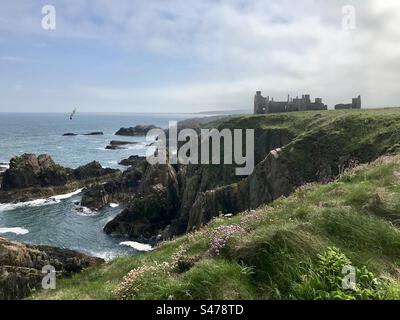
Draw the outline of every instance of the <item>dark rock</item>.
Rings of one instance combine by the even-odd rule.
[[[145,136],[148,132],[149,131],[153,129],[159,129],[159,128],[153,125],[138,125],[134,127],[124,128],[119,129],[115,134],[115,135],[128,136]]]
[[[86,268],[103,263],[103,259],[91,257],[75,251],[48,246],[38,246],[22,244],[0,237],[0,300],[20,299],[29,295],[33,289],[40,289],[43,277],[42,268],[47,265],[53,266],[56,270],[56,276],[68,276],[81,271]]]
[[[105,147],[105,149],[110,150],[123,150],[128,148],[120,146],[114,145],[109,145]]]
[[[126,149],[125,147],[121,147],[123,146],[133,144],[137,144],[137,142],[122,141],[112,140],[110,143],[110,145],[106,146],[106,149],[111,150]]]
[[[95,132],[93,132],[82,134],[86,136],[102,135],[103,135],[103,132],[99,131]],[[63,134],[63,136],[77,136],[80,134],[72,133],[67,133]]]
[[[106,189],[105,185],[95,185],[91,187],[84,191],[81,201],[80,205],[84,207],[86,207],[92,210],[98,210],[102,208],[106,205],[112,202],[112,198],[113,192],[108,192]],[[114,190],[115,192],[118,190]]]
[[[137,168],[132,167],[125,171],[122,176],[118,179],[113,180],[101,185],[99,184],[94,185],[84,190],[80,205],[93,210],[99,210],[111,202],[117,202],[126,203],[133,199],[139,187],[145,168],[140,166]]]
[[[4,190],[20,189],[32,187],[58,186],[66,183],[68,179],[68,170],[54,163],[50,156],[44,155],[37,156],[32,154],[23,154],[25,155],[11,159],[9,168],[4,174],[1,188]]]
[[[167,226],[176,214],[176,212],[179,207],[179,187],[175,170],[171,165],[156,165],[148,167],[141,183],[137,194],[128,208],[107,224],[104,229],[106,234],[127,236],[134,239],[145,240],[151,239]]]
[[[47,198],[56,195],[68,193],[95,183],[104,183],[121,175],[121,171],[116,169],[104,168],[97,162],[93,162],[75,169],[65,168],[54,163],[52,159],[47,155],[41,155],[37,157],[31,154],[24,155],[11,159],[9,169],[0,175],[0,181],[1,185],[0,192],[0,203],[21,202],[30,201],[42,198]]]
[[[97,132],[91,132],[83,135],[89,136],[98,135],[103,135],[103,132],[99,131]]]
[[[107,175],[118,172],[119,170],[108,168],[103,168],[99,162],[95,161],[94,161],[90,163],[79,167],[73,171],[73,174],[75,178],[79,180]]]
[[[110,143],[111,146],[120,146],[124,145],[137,144],[137,142],[124,141],[112,140]]]
[[[141,165],[145,160],[146,162],[146,157],[139,156],[137,155],[133,155],[126,159],[123,159],[118,162],[118,164],[125,166],[136,166]]]

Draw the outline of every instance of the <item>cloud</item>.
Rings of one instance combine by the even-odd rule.
[[[24,62],[28,60],[22,57],[14,56],[0,56],[0,61],[15,62]]]
[[[398,86],[400,78],[400,23],[400,3],[396,0],[340,0],[324,1],[302,0],[255,0],[251,1],[235,0],[218,1],[208,0],[187,2],[183,0],[157,1],[127,1],[87,0],[53,1],[57,11],[57,30],[51,33],[40,30],[40,7],[37,2],[25,1],[5,3],[0,24],[0,29],[16,36],[30,35],[58,43],[69,43],[76,40],[121,52],[144,52],[161,64],[175,58],[175,68],[190,63],[202,66],[200,71],[193,75],[192,80],[181,79],[178,71],[169,75],[162,84],[153,85],[149,83],[130,87],[117,81],[114,86],[106,86],[95,82],[82,84],[80,90],[69,92],[91,105],[116,108],[158,110],[162,107],[175,110],[197,110],[201,108],[225,109],[251,107],[253,92],[258,89],[282,99],[289,93],[293,95],[308,92],[315,96],[322,96],[329,105],[350,100],[353,96],[361,94],[367,106],[399,105]],[[343,5],[355,5],[357,16],[357,27],[354,31],[341,29]],[[157,76],[156,67],[147,71]],[[118,74],[108,74],[104,76],[118,78]]]

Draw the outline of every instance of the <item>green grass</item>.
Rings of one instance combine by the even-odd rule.
[[[400,156],[387,156],[379,159],[371,164],[359,166],[342,174],[336,181],[328,184],[310,184],[300,188],[289,197],[279,199],[270,205],[229,218],[219,217],[200,230],[163,244],[151,252],[143,255],[116,259],[102,266],[92,268],[72,277],[58,280],[57,290],[35,293],[31,298],[40,299],[117,299],[123,297],[115,292],[117,286],[133,299],[400,299],[400,284],[398,276],[400,261],[400,232],[397,226],[400,212]],[[232,224],[241,226],[242,232],[230,237],[219,256],[210,252],[210,238],[218,227]],[[341,267],[350,264],[358,270],[357,292],[340,289]],[[125,278],[124,286],[120,284],[129,271],[141,267],[145,271],[139,276]],[[379,279],[379,285],[372,283],[373,278]]]

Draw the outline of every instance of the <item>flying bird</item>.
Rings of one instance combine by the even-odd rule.
[[[71,114],[70,117],[70,119],[71,121],[76,113],[76,109],[77,111],[76,107]]]

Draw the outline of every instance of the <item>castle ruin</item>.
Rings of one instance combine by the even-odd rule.
[[[290,98],[290,95],[288,95],[287,101],[275,101],[268,96],[263,98],[261,91],[257,91],[254,100],[254,114],[276,113],[285,112],[303,111],[316,110],[327,110],[327,106],[323,103],[321,98],[316,98],[314,102],[311,101],[309,93],[301,96],[303,97]]]
[[[339,104],[335,105],[335,109],[337,110],[346,109],[361,109],[361,97],[360,94],[357,98],[353,98],[352,101],[352,103],[348,104]]]

